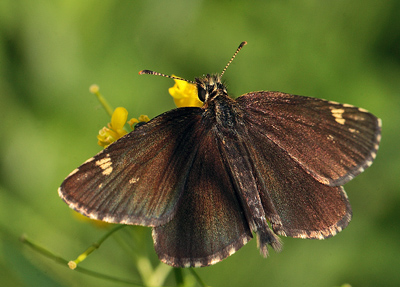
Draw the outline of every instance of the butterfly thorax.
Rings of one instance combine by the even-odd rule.
[[[204,109],[203,118],[206,122],[215,124],[220,132],[229,134],[238,128],[238,123],[242,115],[242,111],[238,106],[234,99],[230,98],[227,92],[226,86],[221,82],[221,78],[219,74],[211,75],[208,74],[201,78],[196,78],[199,99],[204,102],[204,106],[202,108]]]

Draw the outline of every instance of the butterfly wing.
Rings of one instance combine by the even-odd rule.
[[[195,154],[196,140],[193,136],[194,127],[201,117],[202,110],[198,108],[183,108],[170,111],[157,117],[118,140],[76,169],[66,178],[59,189],[59,193],[63,200],[73,209],[93,219],[97,219],[113,223],[136,224],[150,226],[156,226],[168,222],[176,212],[176,204],[182,194],[188,169],[191,165]]]
[[[244,95],[238,98],[237,102],[245,112],[246,120],[250,127],[258,130],[262,139],[267,138],[273,142],[282,149],[305,170],[321,183],[333,186],[343,185],[371,165],[376,155],[380,139],[381,124],[380,120],[365,110],[352,106],[318,99],[275,92],[258,92]]]
[[[323,239],[334,235],[346,227],[351,219],[352,211],[346,193],[342,187],[330,186],[322,184],[305,171],[303,167],[282,149],[268,139],[258,129],[253,129],[248,132],[252,143],[249,147],[251,151],[258,179],[261,200],[266,216],[270,222],[275,233],[281,235],[294,237]]]
[[[351,208],[346,194],[341,185],[360,173],[372,163],[377,151],[380,137],[380,120],[364,110],[355,107],[317,99],[272,92],[261,92],[247,94],[238,98],[237,102],[243,111],[243,117],[249,139],[248,147],[251,152],[259,182],[260,197],[267,217],[271,223],[275,233],[285,236],[320,239],[332,236],[346,227],[351,219]]]
[[[231,255],[249,241],[252,235],[241,205],[234,190],[232,181],[216,144],[218,136],[214,130],[199,127],[196,137],[199,145],[197,153],[192,164],[184,187],[185,191],[180,200],[177,212],[172,220],[166,224],[153,228],[153,237],[156,251],[161,261],[176,267],[198,267],[214,264]]]

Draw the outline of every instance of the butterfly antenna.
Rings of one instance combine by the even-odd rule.
[[[225,67],[220,75],[222,78],[223,73],[224,74],[228,67],[234,59],[239,52],[243,47],[243,46],[247,44],[247,42],[245,41],[241,43],[232,57]]]
[[[141,70],[140,72],[139,70],[139,75],[145,74],[152,75],[160,76],[177,80],[181,80],[184,81],[194,84],[196,83],[193,81],[187,80],[183,78],[179,77],[173,76],[168,75],[153,71],[149,70]]]

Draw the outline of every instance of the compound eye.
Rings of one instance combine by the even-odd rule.
[[[205,102],[206,96],[206,90],[204,88],[200,87],[198,87],[198,97],[200,101]]]

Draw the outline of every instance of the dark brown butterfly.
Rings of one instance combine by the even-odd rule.
[[[278,235],[305,238],[323,239],[334,235],[346,227],[351,219],[351,208],[346,194],[342,186],[371,165],[376,156],[380,139],[381,120],[365,110],[349,105],[313,98],[268,91],[247,93],[236,99],[230,98],[220,78],[233,57],[220,75],[209,75],[195,80],[199,98],[205,105],[201,108],[188,107],[175,109],[162,114],[123,137],[87,161],[68,176],[59,189],[60,196],[73,209],[91,218],[114,223],[142,225],[153,227],[153,237],[156,251],[161,261],[176,267],[203,266],[214,264],[231,255],[249,241],[256,233],[261,254],[267,257],[269,245],[278,250],[282,247]],[[141,71],[142,74],[159,74],[151,71]],[[246,44],[243,41],[234,55]]]

